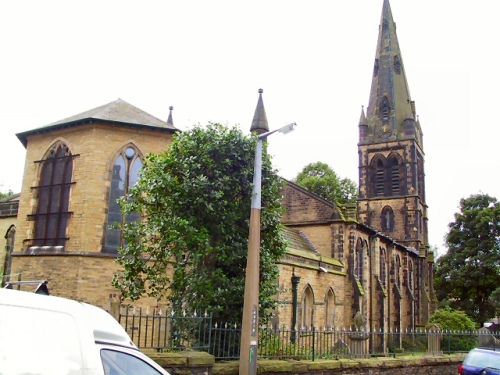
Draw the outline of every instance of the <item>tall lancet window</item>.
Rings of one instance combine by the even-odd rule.
[[[394,70],[399,76],[401,73],[401,63],[398,55],[395,55],[394,58]]]
[[[335,295],[332,289],[330,288],[327,292],[325,299],[325,324],[326,328],[331,328],[335,326]]]
[[[111,183],[109,195],[108,215],[105,239],[105,245],[102,252],[111,253],[116,253],[119,246],[123,246],[123,237],[122,226],[127,222],[132,222],[137,220],[139,216],[135,213],[123,216],[120,209],[119,199],[128,193],[129,189],[137,182],[140,169],[142,168],[142,161],[138,151],[134,146],[129,145],[120,152],[113,166],[111,179]]]
[[[61,142],[57,142],[51,148],[44,159],[39,161],[41,165],[41,169],[39,185],[35,187],[37,201],[35,214],[29,215],[29,219],[34,221],[34,238],[31,239],[32,246],[42,247],[46,250],[63,250],[67,240],[66,230],[71,213],[68,211],[73,167],[73,157],[67,145]]]
[[[390,162],[390,171],[391,175],[390,179],[391,187],[391,195],[399,195],[400,193],[400,173],[399,169],[400,167],[397,158],[393,158]]]
[[[359,237],[356,244],[356,249],[354,263],[354,276],[356,276],[361,283],[363,280],[363,241]]]
[[[384,196],[385,174],[385,169],[383,161],[379,159],[376,165],[375,186],[375,190],[376,196]]]
[[[384,232],[393,232],[394,230],[394,221],[395,223],[393,210],[390,206],[386,206],[382,209],[381,216],[381,227]]]
[[[398,256],[397,254],[395,258],[394,269],[394,278],[395,283],[398,288],[401,288],[401,262],[399,254]]]
[[[314,296],[311,287],[308,285],[305,290],[303,295],[302,302],[302,328],[309,328],[313,326],[313,320],[314,312],[313,308],[314,304]]]
[[[387,97],[384,96],[380,103],[379,114],[380,120],[385,124],[387,124],[389,122],[390,110],[389,102],[387,98]]]
[[[387,257],[386,252],[384,248],[380,248],[379,261],[379,276],[383,287],[386,288],[387,284]]]

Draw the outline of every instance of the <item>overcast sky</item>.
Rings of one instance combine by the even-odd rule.
[[[286,136],[274,135],[269,140],[275,164],[284,178],[291,179],[308,163],[319,161],[328,163],[341,176],[358,182],[358,122],[362,105],[367,106],[383,0],[341,0],[166,1],[0,1],[0,155],[1,161],[0,190],[20,191],[26,151],[14,134],[51,123],[120,98],[163,120],[167,119],[169,105],[174,106],[174,124],[183,131],[198,123],[213,121],[249,129],[260,88],[264,89],[264,102],[271,130],[293,121],[298,123],[296,131]],[[497,0],[390,0],[410,90],[423,128],[430,243],[444,253],[443,238],[462,198],[482,192],[500,199],[500,160],[498,156],[500,128],[496,111],[499,102],[500,72],[498,15],[500,4]]]

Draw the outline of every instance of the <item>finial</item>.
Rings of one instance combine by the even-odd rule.
[[[169,115],[167,120],[167,124],[172,125],[170,126],[174,126],[173,122],[173,118],[172,114],[173,106],[169,106]]]
[[[261,87],[258,91],[259,94],[262,94],[263,93],[263,89]]]

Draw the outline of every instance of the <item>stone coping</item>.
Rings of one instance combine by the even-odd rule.
[[[346,370],[379,369],[394,369],[408,367],[450,365],[462,363],[466,353],[461,354],[441,355],[412,355],[392,357],[380,357],[364,359],[347,359],[329,360],[319,359],[314,361],[308,360],[281,360],[263,359],[258,361],[258,374],[264,374],[272,373],[293,374],[321,373],[325,371],[341,372]],[[176,371],[183,368],[187,370],[197,368],[213,375],[237,375],[239,370],[239,361],[226,361],[216,362],[213,356],[205,352],[187,351],[172,353],[160,353],[152,350],[141,350],[159,364],[174,374],[183,372]]]

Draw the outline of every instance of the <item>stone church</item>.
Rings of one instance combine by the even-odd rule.
[[[341,206],[325,200],[288,180],[283,191],[283,205],[287,208],[282,220],[289,247],[280,264],[278,307],[274,317],[274,324],[304,327],[346,327],[352,325],[354,314],[361,313],[367,330],[400,330],[424,325],[435,307],[436,301],[433,288],[433,253],[429,250],[424,164],[423,136],[414,101],[410,96],[401,53],[389,1],[384,0],[368,105],[359,117],[359,198],[356,204]],[[18,140],[27,148],[22,192],[0,201],[0,229],[6,245],[0,253],[4,282],[22,280],[48,280],[51,293],[108,307],[109,296],[118,293],[111,285],[112,276],[120,270],[115,260],[122,238],[120,230],[110,227],[110,223],[138,219],[122,216],[115,201],[136,181],[144,154],[161,152],[167,147],[177,129],[174,125],[171,106],[168,121],[163,121],[119,99],[111,103],[45,126],[17,134]],[[268,128],[261,90],[250,131],[265,132]]]

